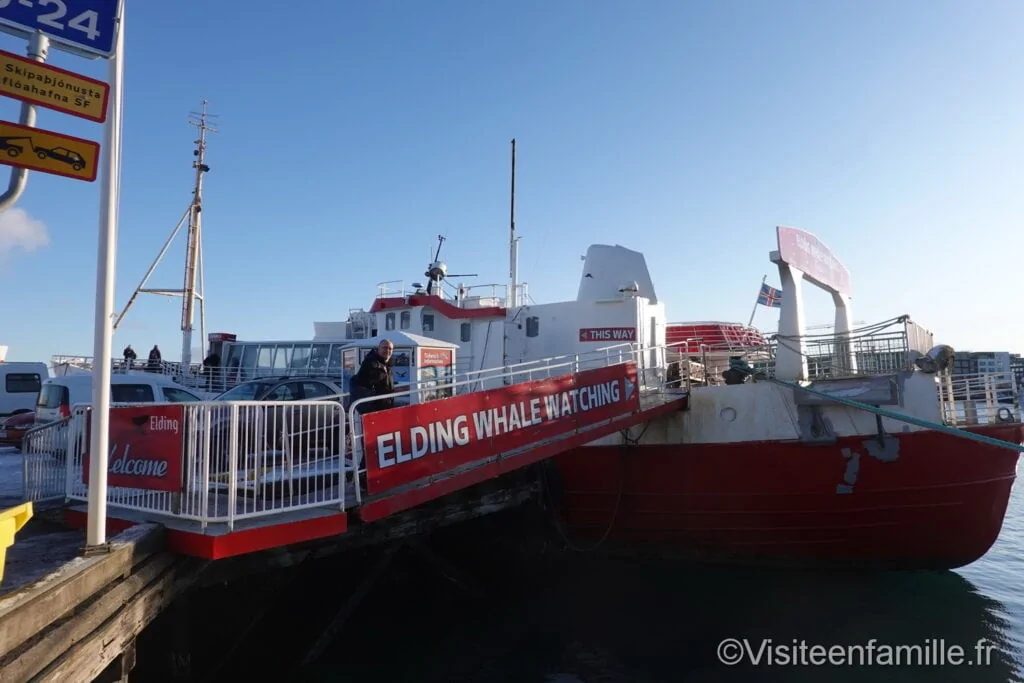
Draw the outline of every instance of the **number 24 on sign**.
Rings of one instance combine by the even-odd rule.
[[[61,21],[67,14],[67,6],[64,0],[35,0],[33,4],[32,0],[0,0],[0,9],[6,8],[14,2],[31,7],[34,3],[40,7],[52,7],[53,9],[45,12],[37,17],[39,24],[61,31],[65,30],[65,25]],[[94,40],[99,36],[98,23],[98,13],[94,10],[86,10],[68,20],[66,27],[81,31],[86,35],[89,40]]]

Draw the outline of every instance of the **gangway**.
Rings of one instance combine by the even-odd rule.
[[[249,401],[211,401],[180,404],[139,404],[112,408],[107,500],[110,531],[149,521],[164,524],[168,547],[182,553],[214,559],[341,535],[416,512],[417,507],[506,474],[687,407],[689,386],[673,379],[664,363],[666,347],[622,344],[602,349],[432,379],[420,375],[398,394],[351,401],[344,395],[313,400]],[[89,464],[88,444],[89,406],[78,405],[65,420],[31,429],[24,439],[26,493],[31,500],[67,503],[65,518],[73,526],[85,525]],[[396,407],[373,411],[374,403],[394,398]]]

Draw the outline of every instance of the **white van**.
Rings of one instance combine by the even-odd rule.
[[[31,412],[36,403],[42,383],[49,377],[48,366],[42,362],[0,362],[0,418],[19,413]]]
[[[111,374],[111,404],[125,404],[163,402],[180,403],[202,401],[200,397],[164,375],[141,372]],[[78,404],[89,404],[92,400],[92,374],[55,377],[45,381],[40,389],[35,407],[35,426],[59,420],[70,415],[71,406]]]

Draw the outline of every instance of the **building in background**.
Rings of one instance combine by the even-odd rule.
[[[1014,378],[1015,384],[1019,393],[1024,392],[1024,358],[1019,354],[1010,354],[1010,370]]]
[[[958,351],[955,355],[952,373],[952,378],[956,386],[956,379],[979,378],[984,375],[989,375],[996,384],[992,387],[996,390],[997,400],[1001,402],[1013,401],[1013,385],[1019,394],[1024,384],[1024,361],[1019,354],[1011,354],[1005,351]],[[970,398],[983,399],[980,380],[971,380],[972,394],[976,391],[980,394]],[[958,389],[954,392],[956,400],[966,400],[967,396]]]

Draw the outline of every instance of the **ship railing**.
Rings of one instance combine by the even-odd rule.
[[[797,340],[773,334],[765,345],[747,346],[724,344],[705,344],[700,338],[688,339],[682,344],[692,381],[695,385],[720,385],[726,383],[722,373],[728,370],[732,359],[743,360],[757,372],[774,378],[776,353],[780,347],[796,348],[801,340],[807,365],[807,380],[879,375],[914,369],[914,359],[926,353],[931,347],[931,335],[904,316],[881,323],[854,330],[846,334],[823,334],[805,335]],[[854,359],[855,366],[851,366],[850,357]]]
[[[225,523],[230,531],[239,520],[273,516],[309,508],[346,508],[346,483],[352,480],[351,460],[345,458],[345,412],[341,401],[227,402],[214,401],[179,404],[140,404],[112,407],[112,428],[109,447],[107,506],[141,513],[148,521],[168,517],[198,522],[203,529],[210,523]],[[30,500],[59,497],[69,501],[88,501],[86,425],[91,417],[90,406],[76,405],[68,419],[25,433],[26,468],[25,490]],[[137,487],[123,471],[124,448],[117,425],[116,412],[122,408],[143,407],[159,415],[181,415],[181,430],[178,436],[150,433],[136,450],[151,459],[163,448],[169,468],[160,480],[139,481]]]
[[[349,438],[348,449],[355,464],[356,482],[354,489],[357,504],[362,502],[365,490],[367,471],[364,460],[363,415],[377,410],[374,405],[392,399],[396,405],[408,405],[413,397],[420,402],[450,397],[486,384],[504,386],[557,377],[593,369],[613,366],[632,362],[636,364],[639,391],[643,394],[658,392],[681,392],[690,390],[689,377],[671,370],[672,366],[666,359],[683,342],[652,347],[633,343],[616,344],[579,354],[567,354],[475,371],[446,382],[412,382],[407,390],[379,396],[361,398],[350,402],[348,409]]]
[[[970,374],[952,374],[945,372],[938,376],[936,380],[943,423],[952,426],[971,426],[1019,421],[1021,417],[1020,397],[1013,372],[976,373]]]
[[[204,367],[202,363],[192,363],[187,365],[174,361],[155,361],[151,362],[146,359],[137,359],[133,361],[129,361],[123,358],[111,358],[111,373],[145,372],[163,375],[171,378],[186,386],[189,384],[189,380],[203,376]],[[91,356],[76,356],[56,355],[51,357],[50,367],[54,376],[59,376],[80,373],[90,373],[93,368],[95,359]]]
[[[782,335],[772,335],[768,343],[776,347],[794,348],[802,341],[804,355],[807,361],[807,380],[880,375],[914,369],[914,359],[927,353],[932,346],[932,334],[905,315],[852,329],[845,333],[832,332],[813,334],[805,334],[796,339]],[[856,366],[851,366],[851,356]]]
[[[198,390],[218,394],[244,382],[259,379],[275,379],[313,377],[318,377],[330,379],[344,386],[346,375],[354,374],[358,367],[347,369],[336,363],[330,363],[321,366],[300,368],[246,367],[237,366],[209,368],[205,369],[192,386]],[[472,371],[475,360],[474,355],[456,356],[453,370],[457,375]]]
[[[522,305],[528,300],[528,283],[518,283],[512,287],[507,284],[486,284],[464,285],[454,293],[441,291],[435,294],[448,303],[461,308],[480,307],[505,307],[511,300],[510,293],[515,292],[517,301]],[[399,298],[426,293],[423,288],[408,286],[402,279],[377,283],[377,299]]]

